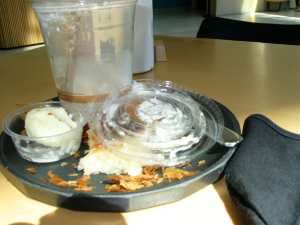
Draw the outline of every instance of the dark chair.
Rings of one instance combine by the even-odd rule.
[[[258,42],[267,43],[282,44],[293,45],[300,45],[300,24],[293,25],[277,24],[271,24],[248,22],[228,19],[215,17],[208,17],[203,20],[196,37],[201,38],[220,39],[242,41]]]

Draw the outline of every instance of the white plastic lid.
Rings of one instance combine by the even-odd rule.
[[[187,162],[202,152],[208,150],[216,141],[222,132],[224,122],[221,111],[213,101],[196,91],[183,85],[167,81],[155,80],[137,80],[113,90],[111,92],[104,102],[99,102],[95,99],[92,109],[90,127],[96,139],[107,147],[121,157],[132,160],[143,165],[154,165],[169,166]]]

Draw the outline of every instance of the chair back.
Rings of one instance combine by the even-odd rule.
[[[208,17],[203,20],[196,37],[201,38],[220,39],[242,41],[258,42],[267,43],[282,44],[295,45],[300,45],[300,24],[272,24],[249,22],[235,20],[216,17]]]

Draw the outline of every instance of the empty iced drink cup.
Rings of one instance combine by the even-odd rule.
[[[96,95],[103,95],[104,99],[109,92],[110,88],[116,84],[131,81],[132,77],[133,42],[134,30],[134,19],[137,0],[82,0],[78,1],[66,0],[27,0],[31,5],[37,16],[42,32],[58,94],[60,100],[75,103],[86,109]]]

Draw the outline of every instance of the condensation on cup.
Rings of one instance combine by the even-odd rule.
[[[79,1],[63,0],[27,0],[31,5],[37,16],[43,35],[53,75],[60,100],[75,103],[86,109],[96,95],[103,95],[104,100],[112,87],[116,84],[132,81],[133,40],[134,34],[134,19],[137,0],[83,0]]]

